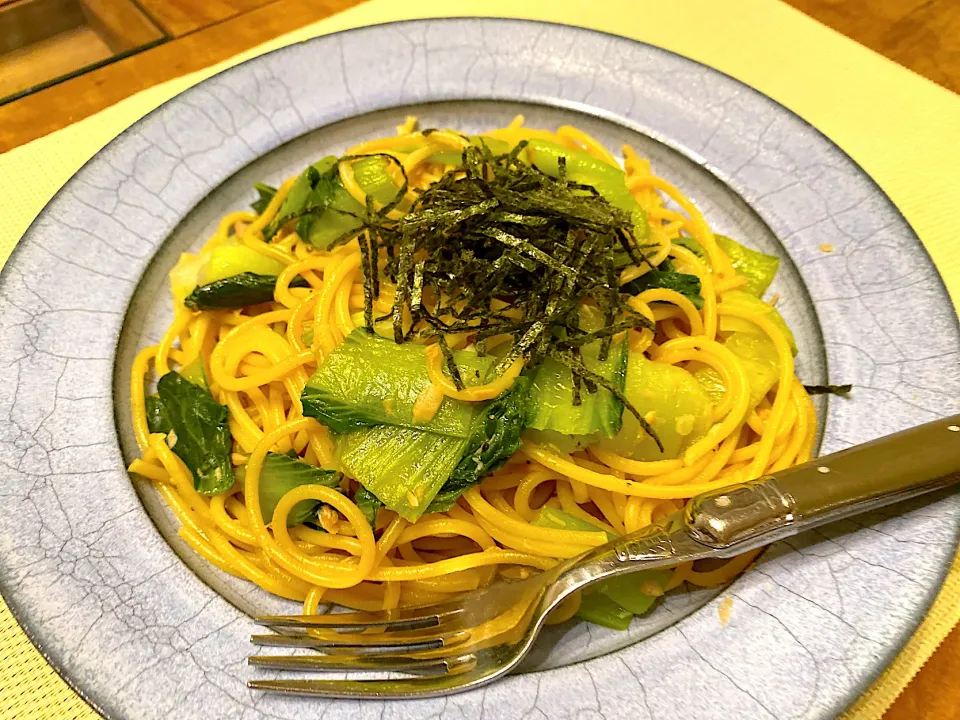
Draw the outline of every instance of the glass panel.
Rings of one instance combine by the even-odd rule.
[[[9,101],[77,74],[147,48],[165,40],[167,36],[130,0],[0,0],[0,103]]]

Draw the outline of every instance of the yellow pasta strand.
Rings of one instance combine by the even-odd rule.
[[[331,251],[316,249],[297,234],[291,221],[266,243],[263,231],[275,218],[297,177],[286,180],[260,215],[245,211],[227,214],[194,262],[201,262],[214,248],[237,242],[282,264],[272,301],[244,309],[189,311],[181,304],[158,344],[138,352],[129,374],[132,424],[141,455],[128,468],[158,492],[182,525],[178,534],[199,556],[222,571],[256,583],[271,593],[303,603],[303,612],[313,614],[329,603],[371,611],[441,601],[492,583],[500,576],[520,578],[607,542],[608,536],[635,532],[682,508],[687,498],[808,460],[816,443],[816,417],[810,398],[795,376],[792,351],[783,331],[764,314],[722,301],[723,293],[745,285],[694,203],[670,183],[655,175],[649,161],[623,148],[626,187],[648,216],[647,264],[627,266],[619,275],[621,285],[642,276],[666,260],[700,280],[702,309],[677,290],[652,287],[629,299],[629,305],[655,326],[622,332],[631,353],[690,371],[705,366],[717,371],[725,391],[710,409],[709,428],[676,456],[639,461],[592,445],[566,453],[524,437],[521,450],[500,469],[464,493],[448,511],[427,513],[412,523],[388,508],[378,512],[372,527],[352,499],[358,482],[345,477],[339,489],[313,484],[297,486],[279,498],[271,518],[264,518],[259,499],[267,453],[292,453],[305,463],[335,469],[335,441],[325,427],[302,413],[301,394],[315,368],[355,330],[353,315],[364,307],[363,259],[356,239]],[[176,438],[150,432],[146,398],[157,378],[192,362],[200,357],[214,398],[227,407],[232,459],[241,482],[213,498],[197,492],[189,469],[176,452]],[[419,132],[411,116],[391,136],[358,143],[348,154],[390,153],[387,172],[400,189],[401,167],[410,180],[407,196],[387,217],[398,220],[424,189],[451,168],[435,161],[437,152],[463,149],[470,141],[456,131]],[[775,347],[780,374],[772,390],[754,407],[745,363],[725,346],[719,320],[727,315],[753,324]],[[425,368],[434,402],[486,403],[511,388],[525,367],[523,357],[487,384],[458,389],[446,375],[439,345],[427,345]],[[512,144],[537,137],[582,152],[613,166],[618,162],[601,143],[576,127],[563,126],[554,131],[527,128],[521,115],[508,126],[483,134]],[[686,564],[673,570],[667,591],[685,584],[711,586],[728,582],[753,561],[753,552],[706,571]],[[560,530],[534,524],[542,507],[560,510],[596,527],[598,531]],[[381,252],[376,315],[390,314],[397,293]],[[287,526],[292,509],[302,501],[316,505],[324,532],[303,524]],[[350,160],[338,164],[340,179],[347,192],[365,207],[368,200]],[[509,629],[509,618],[483,626],[472,640],[479,645],[496,641]],[[469,350],[475,335],[462,331],[444,338],[450,348]],[[573,617],[580,603],[577,596],[562,605],[549,619],[555,623]],[[501,351],[510,334],[485,339],[488,351]],[[498,300],[492,308],[520,320],[519,311]],[[681,244],[689,236],[703,248],[703,258]],[[404,331],[415,322],[405,307]],[[298,276],[310,287],[290,287]],[[452,321],[456,308],[440,319]]]

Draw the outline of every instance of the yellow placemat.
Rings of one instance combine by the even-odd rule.
[[[826,28],[776,0],[458,0],[372,0],[365,4],[272,41],[214,67],[156,86],[76,124],[0,156],[0,195],[5,201],[0,218],[0,263],[6,258],[33,218],[73,172],[123,129],[178,92],[233,64],[292,42],[352,27],[403,19],[457,15],[523,17],[584,26],[650,42],[711,65],[766,93],[815,125],[858,161],[891,197],[920,236],[944,278],[956,307],[960,302],[960,255],[951,252],[960,236],[960,141],[960,98]],[[96,714],[54,674],[0,602],[0,717],[33,718],[97,718]],[[923,625],[894,663],[846,717],[850,720],[873,720],[880,717],[960,618],[960,566],[956,562],[937,600]]]

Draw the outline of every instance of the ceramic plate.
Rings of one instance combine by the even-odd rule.
[[[574,123],[614,148],[627,141],[693,198],[716,229],[783,258],[779,306],[799,339],[798,375],[806,382],[854,383],[849,399],[819,399],[824,453],[960,410],[960,332],[944,287],[913,231],[871,179],[830,141],[781,106],[727,76],[661,49],[581,29],[520,21],[438,20],[378,26],[321,38],[270,53],[209,79],[165,104],[108,145],[65,186],[35,222],[0,275],[0,460],[4,472],[0,508],[0,586],[13,611],[48,659],[83,696],[109,718],[393,718],[718,718],[831,718],[854,701],[902,647],[933,599],[956,549],[960,504],[952,495],[915,504],[906,515],[879,514],[839,524],[773,547],[751,571],[723,591],[679,592],[625,634],[573,623],[551,631],[522,673],[478,691],[443,699],[390,703],[329,702],[258,695],[246,690],[253,613],[294,609],[199,562],[176,538],[176,523],[149,486],[133,484],[124,469],[131,456],[127,379],[133,352],[156,338],[170,316],[165,276],[180,251],[202,244],[222,214],[249,204],[254,180],[277,182],[321,155],[340,152],[361,139],[392,133],[406,114],[418,114],[423,125],[477,130],[504,124],[521,111],[533,127]],[[721,621],[720,603],[730,606],[729,622]]]

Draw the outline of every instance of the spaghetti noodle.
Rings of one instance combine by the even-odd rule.
[[[186,254],[171,276],[175,301],[174,320],[158,345],[140,351],[131,368],[133,426],[142,454],[128,469],[153,483],[181,522],[180,537],[202,557],[225,572],[254,582],[269,592],[303,602],[308,614],[327,601],[365,610],[420,604],[484,585],[524,568],[543,569],[606,542],[609,534],[631,533],[682,507],[689,497],[810,459],[816,425],[812,403],[794,373],[791,340],[766,306],[728,300],[746,283],[694,204],[672,185],[652,174],[649,162],[624,147],[624,184],[649,222],[647,264],[623,271],[621,285],[639,279],[664,262],[699,282],[700,307],[676,288],[652,287],[633,295],[629,305],[656,328],[634,328],[620,334],[632,355],[660,371],[681,372],[713,391],[705,416],[681,415],[669,421],[678,440],[672,454],[636,457],[627,446],[601,442],[562,448],[545,435],[526,434],[520,451],[444,511],[424,514],[412,522],[384,507],[371,524],[353,499],[358,481],[344,476],[339,488],[307,483],[285,493],[266,517],[258,487],[268,452],[287,453],[311,465],[336,469],[337,455],[330,430],[305,414],[300,397],[313,372],[357,328],[356,313],[364,310],[368,264],[384,261],[364,255],[363,236],[334,250],[318,250],[288,226],[267,243],[263,236],[294,184],[294,177],[282,184],[262,211],[228,214],[197,258]],[[232,465],[242,471],[233,487],[211,497],[198,492],[170,434],[150,432],[146,402],[152,367],[158,376],[200,361],[213,398],[228,409]],[[237,309],[191,310],[182,303],[201,264],[217,248],[232,245],[253,252],[277,272],[272,300]],[[453,131],[419,133],[412,118],[395,137],[372,140],[349,150],[347,159],[371,152],[390,154],[409,180],[408,200],[454,167],[436,160],[438,152],[462,150],[470,141]],[[434,393],[421,399],[420,413],[431,418],[444,397],[470,403],[497,398],[525,368],[520,358],[487,384],[458,389],[445,373],[439,346],[428,347],[426,367]],[[523,140],[539,138],[611,165],[614,158],[597,141],[571,126],[553,132],[526,129],[520,117],[509,126],[486,134],[513,147]],[[743,569],[747,558],[704,573],[683,565],[667,583],[721,584]],[[385,205],[367,196],[350,159],[339,163],[339,179],[347,193],[365,207]],[[739,353],[728,339],[732,332],[744,333],[767,349],[760,359]],[[588,525],[566,530],[535,522],[545,508]],[[373,306],[377,313],[390,313],[396,290],[382,277]],[[322,510],[310,523],[288,522],[299,503],[320,502]],[[757,383],[758,363],[775,374],[765,386]],[[645,419],[655,430],[668,421],[649,410]],[[451,348],[469,344],[469,332],[448,338]],[[564,606],[565,617],[576,612],[576,603]]]

